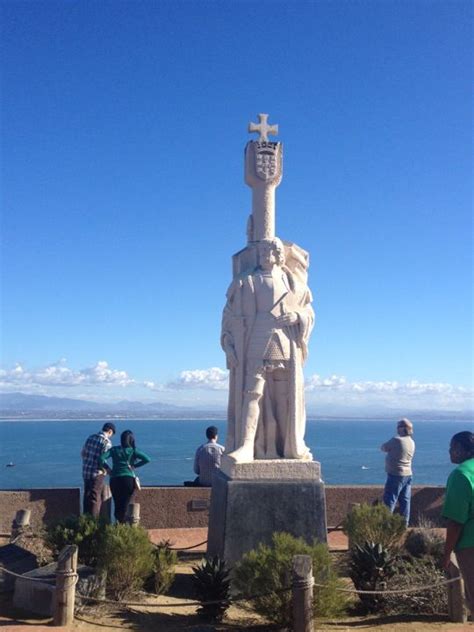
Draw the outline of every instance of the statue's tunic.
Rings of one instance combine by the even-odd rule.
[[[280,312],[283,313],[283,299],[290,290],[286,275],[279,268],[275,268],[276,272],[256,272],[252,277],[255,299],[255,318],[248,344],[247,361],[247,373],[260,372],[274,368],[285,368],[285,362],[290,360],[290,340],[287,329],[275,327],[275,317],[272,312],[276,304],[280,305]]]
[[[255,447],[256,459],[280,458],[311,459],[311,455],[304,441],[305,427],[304,385],[302,368],[306,355],[307,344],[314,321],[314,313],[311,306],[311,293],[307,286],[299,281],[286,267],[274,266],[273,271],[265,272],[259,269],[236,278],[227,292],[227,303],[224,309],[222,331],[223,347],[226,337],[233,342],[238,362],[237,367],[230,367],[230,386],[226,451],[231,452],[241,447],[245,423],[242,419],[242,404],[245,391],[252,388],[252,382],[259,378],[265,379],[264,392],[260,402],[260,410]],[[282,419],[282,405],[277,408],[272,392],[273,379],[287,380],[287,398],[284,419]],[[293,325],[281,327],[275,319],[288,313],[297,313],[298,321]]]

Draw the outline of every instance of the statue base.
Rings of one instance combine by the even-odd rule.
[[[221,469],[214,477],[211,498],[207,553],[208,557],[218,556],[229,564],[237,563],[245,553],[257,547],[259,543],[271,544],[273,532],[286,532],[301,538],[310,543],[315,539],[327,543],[326,509],[324,484],[320,477],[320,464],[314,461],[284,460],[261,460],[245,463],[238,463],[223,455]]]

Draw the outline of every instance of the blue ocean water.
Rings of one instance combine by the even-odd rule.
[[[101,428],[102,421],[0,421],[0,489],[10,489],[78,486],[82,484],[80,451],[87,436]],[[395,420],[369,420],[328,419],[324,420],[309,420],[307,424],[306,440],[316,460],[321,462],[323,478],[327,484],[383,484],[385,480],[384,467],[384,456],[378,447],[395,433]],[[225,443],[225,421],[187,420],[117,421],[118,433],[129,428],[136,434],[137,446],[149,455],[153,462],[141,469],[140,476],[143,485],[175,485],[194,478],[192,467],[195,448],[203,441],[205,428],[212,423],[220,428],[219,442]],[[414,484],[444,485],[452,466],[448,454],[449,440],[454,433],[464,430],[472,430],[472,423],[464,421],[423,421],[415,423],[416,454],[414,461]],[[5,467],[12,461],[15,467]]]

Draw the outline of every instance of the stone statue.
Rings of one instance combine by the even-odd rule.
[[[260,459],[289,459],[312,460],[312,456],[304,442],[305,424],[303,365],[307,355],[308,340],[314,323],[311,292],[307,286],[308,253],[294,244],[275,238],[275,190],[282,178],[282,144],[268,141],[268,134],[276,134],[279,127],[267,125],[268,115],[260,114],[260,125],[249,124],[249,132],[260,131],[260,140],[249,142],[246,148],[245,169],[246,182],[253,189],[253,209],[247,225],[248,246],[233,257],[234,278],[227,293],[227,302],[224,309],[221,342],[230,372],[230,384],[226,451],[235,462],[240,463]]]

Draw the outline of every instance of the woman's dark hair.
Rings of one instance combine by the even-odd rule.
[[[123,448],[130,448],[128,447],[135,449],[135,439],[133,434],[131,430],[126,430],[122,432],[120,440],[122,449]]]
[[[452,437],[451,442],[457,444],[466,454],[468,458],[474,458],[474,433],[469,431],[463,431],[456,434]]]

